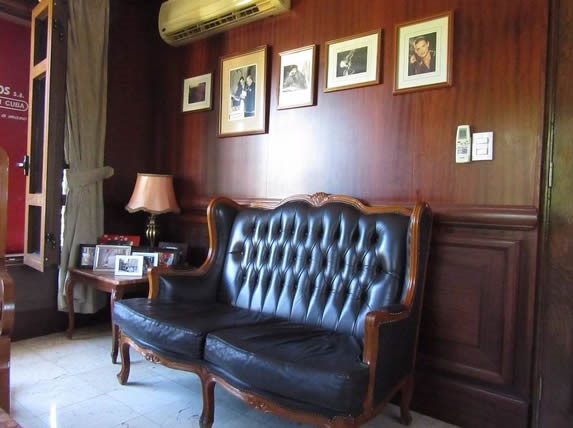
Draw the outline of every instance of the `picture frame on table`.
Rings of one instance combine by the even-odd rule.
[[[277,109],[285,109],[309,106],[315,105],[316,89],[315,91],[316,72],[316,56],[317,48],[315,44],[279,53],[280,64],[279,69],[278,102]]]
[[[177,252],[177,264],[182,265],[186,264],[187,260],[188,252],[189,248],[189,244],[185,242],[169,242],[161,241],[158,245],[158,250],[173,250]]]
[[[178,254],[178,250],[169,248],[158,248],[158,266],[174,266],[179,263]]]
[[[395,63],[394,94],[398,94],[433,88],[447,87],[452,85],[453,27],[454,14],[452,10],[441,14],[396,25],[395,56]]]
[[[93,269],[94,263],[96,244],[79,244],[78,259],[78,267],[84,269]]]
[[[203,111],[212,109],[212,73],[206,73],[206,74],[195,76],[188,78],[183,81],[183,94],[182,111],[184,112],[197,111]]]
[[[218,136],[222,137],[265,133],[267,129],[267,105],[266,101],[267,87],[267,66],[268,46],[264,45],[247,52],[235,55],[222,57],[220,61],[221,74],[220,79],[220,99]]]
[[[325,81],[325,85],[324,92],[329,92],[377,84],[380,82],[380,55],[382,34],[382,30],[378,29],[373,31],[334,40],[326,42]]]
[[[115,260],[117,256],[125,256],[131,254],[131,246],[125,245],[100,245],[96,245],[95,251],[93,270],[103,272],[114,272],[115,268]]]
[[[126,276],[139,277],[143,276],[143,269],[144,257],[140,255],[118,255],[115,259],[115,265],[114,274],[117,276]]]
[[[143,256],[143,274],[147,274],[149,270],[153,267],[158,266],[159,256],[159,252],[140,252],[132,250],[131,255],[138,256]]]

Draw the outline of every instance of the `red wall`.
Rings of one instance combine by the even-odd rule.
[[[26,153],[27,140],[28,110],[29,55],[30,45],[30,28],[25,26],[0,19],[0,49],[2,53],[0,61],[0,144],[7,151],[10,161],[9,176],[8,215],[7,221],[6,248],[7,253],[23,253],[24,237],[24,225],[25,177],[20,169],[15,167],[15,163],[20,161]]]

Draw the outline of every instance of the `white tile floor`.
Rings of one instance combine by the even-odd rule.
[[[12,343],[11,374],[12,417],[24,428],[52,428],[73,427],[90,428],[124,427],[139,428],[164,427],[198,427],[198,420],[201,410],[200,383],[194,374],[171,369],[145,361],[137,352],[131,351],[132,361],[128,385],[121,386],[115,377],[121,366],[111,364],[110,355],[111,334],[107,325],[76,330],[73,340],[69,340],[61,333]],[[250,408],[221,388],[216,387],[215,421],[213,427],[246,428],[282,428],[302,426]],[[389,406],[383,414],[368,423],[365,427],[403,427],[397,420],[398,410],[395,406]],[[420,414],[413,413],[412,428],[428,427],[443,428],[452,426]]]

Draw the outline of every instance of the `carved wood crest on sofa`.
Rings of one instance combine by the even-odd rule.
[[[122,368],[117,377],[122,385],[127,382],[130,366],[129,349],[134,348],[150,360],[173,368],[196,372],[202,383],[203,409],[200,421],[202,427],[211,427],[214,416],[214,386],[218,384],[256,408],[302,422],[327,427],[355,427],[374,417],[395,394],[401,393],[401,419],[405,424],[411,421],[409,409],[413,386],[413,372],[433,215],[427,203],[417,203],[413,207],[369,206],[352,197],[317,194],[287,198],[274,207],[242,206],[227,198],[216,198],[208,205],[207,216],[210,246],[207,259],[201,267],[190,271],[174,271],[158,268],[150,272],[150,289],[148,298],[125,299],[114,304],[113,321],[119,328]]]

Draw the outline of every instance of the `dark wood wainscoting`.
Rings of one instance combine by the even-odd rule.
[[[535,271],[537,248],[537,213],[535,209],[523,207],[520,216],[511,215],[510,210],[495,209],[488,218],[490,224],[466,221],[478,212],[468,212],[457,225],[441,223],[438,217],[434,235],[427,282],[419,349],[417,380],[414,402],[416,407],[423,412],[465,427],[527,426],[530,414],[532,351],[533,347]]]
[[[436,217],[420,337],[417,377],[414,399],[414,408],[426,414],[466,427],[497,427],[511,424],[515,427],[525,427],[529,423],[531,396],[531,376],[534,322],[534,298],[538,213],[534,207],[497,207],[435,206]],[[191,263],[199,264],[206,254],[208,239],[204,214],[207,201],[202,199],[187,214],[174,218],[173,230],[184,230],[196,257]],[[256,203],[263,205],[277,201],[258,199]],[[374,205],[380,201],[369,201]],[[254,201],[245,199],[239,202]]]

